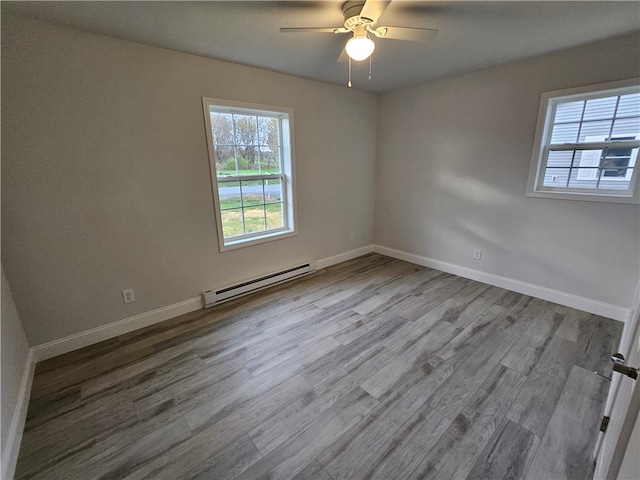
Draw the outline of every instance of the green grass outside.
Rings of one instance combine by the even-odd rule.
[[[240,197],[232,197],[221,201],[223,231],[225,238],[238,235],[282,227],[283,226],[282,207],[282,203],[276,203],[263,205],[247,206],[247,197],[245,197],[245,206],[243,209]],[[244,213],[244,230],[243,227],[243,211]],[[261,196],[254,196],[261,199]]]

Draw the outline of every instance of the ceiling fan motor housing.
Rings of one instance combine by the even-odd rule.
[[[352,31],[357,25],[365,25],[370,26],[374,23],[372,19],[359,16],[364,6],[365,1],[361,0],[357,0],[353,1],[348,1],[343,4],[344,27]]]
[[[360,16],[360,14],[366,2],[361,0],[357,0],[353,1],[348,1],[343,4],[343,14],[345,19],[344,24],[344,30],[340,30],[336,29],[335,32],[338,33],[353,31],[357,35],[365,35],[364,31],[369,32],[380,38],[384,37],[387,33],[387,27],[382,27],[374,28],[373,26],[376,20]]]

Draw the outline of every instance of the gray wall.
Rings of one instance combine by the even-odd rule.
[[[12,15],[2,15],[2,260],[30,345],[40,344],[198,296],[202,290],[219,287],[307,260],[323,258],[373,243],[628,308],[639,274],[639,210],[637,206],[524,198],[540,94],[545,91],[639,75],[639,35],[621,37],[571,50],[389,93],[381,96],[238,65],[84,33]],[[201,101],[203,96],[294,107],[299,236],[222,254],[218,252]],[[133,287],[137,302],[123,306],[120,291]],[[481,262],[470,259],[474,246],[484,249]],[[349,243],[350,232],[356,232],[356,243]]]
[[[547,91],[640,76],[640,35],[634,34],[466,75],[459,76],[385,94],[379,98],[376,183],[375,242],[380,245],[623,307],[629,307],[640,275],[640,210],[638,206],[535,198],[524,198],[541,93]],[[473,247],[481,248],[483,252],[480,262],[472,259]]]
[[[12,296],[10,288],[5,276],[4,269],[2,269],[1,290],[1,310],[0,314],[1,322],[0,332],[1,342],[1,363],[2,367],[0,408],[1,412],[0,439],[2,461],[2,478],[9,466],[5,463],[8,459],[7,445],[8,436],[18,402],[20,389],[25,370],[30,367],[27,363],[29,350],[26,338]]]
[[[37,345],[198,296],[200,292],[313,259],[320,259],[373,243],[374,170],[377,96],[372,94],[224,62],[84,33],[3,13],[2,22],[2,260],[30,345]],[[218,250],[201,99],[205,96],[290,107],[294,108],[299,236],[220,254]],[[137,302],[124,306],[120,290],[134,288]],[[356,243],[350,243],[350,232],[356,232]]]

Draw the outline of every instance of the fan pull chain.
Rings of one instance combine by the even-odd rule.
[[[348,72],[349,79],[348,80],[348,86],[350,89],[352,85],[351,80],[351,75],[352,61],[351,57],[349,57]]]
[[[372,56],[369,56],[369,70],[368,79],[371,80],[372,76]]]

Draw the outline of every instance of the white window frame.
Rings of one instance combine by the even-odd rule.
[[[543,186],[548,154],[552,146],[554,150],[571,150],[583,148],[594,149],[636,147],[640,144],[639,136],[636,140],[622,141],[594,141],[551,145],[550,141],[556,106],[565,102],[640,92],[640,77],[618,81],[542,93],[527,185],[526,196],[545,198],[631,204],[640,204],[640,190],[638,183],[640,165],[636,164],[632,171],[629,190],[584,189],[567,187],[557,187]]]
[[[202,97],[203,105],[212,189],[216,221],[219,250],[223,252],[298,235],[297,228],[295,201],[296,197],[294,180],[295,174],[293,135],[293,112],[292,108],[234,101],[209,97]],[[273,178],[281,178],[283,201],[283,228],[273,229],[249,233],[226,238],[224,237],[219,190],[210,114],[212,110],[218,113],[231,113],[243,115],[272,116],[278,118],[281,142],[280,174],[240,175],[224,176],[225,180],[232,181],[246,181]]]

